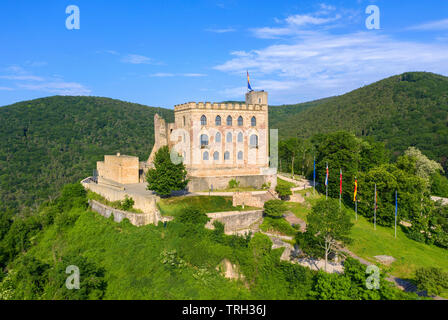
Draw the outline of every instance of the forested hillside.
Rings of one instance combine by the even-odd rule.
[[[353,132],[358,136],[370,136],[379,141],[385,142],[387,148],[393,151],[396,155],[411,146],[416,146],[427,156],[442,163],[446,169],[448,153],[448,78],[443,76],[430,73],[412,72],[388,78],[337,97],[333,97],[309,103],[287,106],[270,107],[270,127],[279,129],[280,138],[300,136],[306,138],[319,133],[327,133],[342,130]]]
[[[174,118],[171,110],[150,107],[106,98],[86,97],[55,96],[46,98],[23,102],[0,108],[0,202],[12,208],[20,208],[37,205],[40,201],[56,195],[64,184],[75,182],[91,174],[96,167],[96,161],[101,160],[104,154],[113,154],[117,152],[139,156],[141,160],[146,160],[150,153],[154,140],[153,117],[156,112],[170,122]]]

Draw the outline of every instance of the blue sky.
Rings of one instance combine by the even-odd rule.
[[[335,1],[262,1],[210,0],[206,1],[92,0],[55,0],[41,1],[1,0],[0,8],[0,105],[51,95],[88,95],[109,97],[148,105],[172,108],[176,104],[191,101],[243,100],[243,95],[246,90],[246,69],[250,71],[252,88],[268,90],[271,104],[296,103],[344,93],[389,76],[408,71],[430,71],[448,76],[448,1],[435,0]],[[367,6],[374,4],[380,9],[380,30],[368,30],[365,25]],[[68,30],[64,24],[68,16],[65,12],[68,5],[77,5],[80,10],[80,30]]]

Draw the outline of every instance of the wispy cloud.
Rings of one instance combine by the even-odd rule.
[[[121,61],[125,63],[136,64],[148,64],[152,63],[152,59],[148,57],[142,55],[134,54],[129,54],[125,56],[124,56]]]
[[[206,29],[206,31],[216,33],[225,33],[234,32],[237,30],[231,27],[228,28],[212,28]]]
[[[162,73],[156,73],[149,75],[152,77],[174,77],[178,76],[183,77],[202,77],[206,76],[206,74],[196,73],[182,73],[178,74],[170,73],[164,73],[160,72]]]
[[[322,31],[317,31],[312,34],[297,35],[291,36],[285,44],[274,44],[256,50],[231,52],[231,57],[223,63],[214,67],[214,69],[233,74],[244,76],[246,69],[251,70],[252,87],[268,90],[279,102],[304,101],[344,93],[364,85],[392,75],[408,71],[429,71],[448,75],[448,44],[439,42],[433,43],[423,43],[410,41],[398,40],[388,35],[368,31],[344,34],[332,34]],[[241,91],[240,87],[226,89],[226,93],[237,93]]]
[[[38,91],[51,93],[59,95],[72,95],[76,96],[83,95],[89,95],[92,91],[81,84],[74,82],[57,81],[53,82],[48,82],[33,84],[28,83],[26,84],[18,84],[18,88],[29,90]]]
[[[448,30],[448,19],[446,19],[442,20],[434,21],[422,24],[409,27],[408,30],[430,31],[437,30]]]
[[[7,68],[4,70],[10,74],[4,75],[0,75],[0,79],[8,80],[12,81],[16,88],[27,90],[38,91],[62,95],[87,95],[91,93],[91,90],[79,83],[75,82],[68,82],[59,77],[48,77],[37,76],[32,74],[20,66],[15,65]],[[15,89],[11,87],[0,87],[0,90],[10,91]]]

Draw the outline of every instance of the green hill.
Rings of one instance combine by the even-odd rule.
[[[385,79],[343,95],[296,105],[270,107],[270,128],[279,128],[280,138],[296,136],[303,137],[309,137],[318,133],[326,133],[341,130],[346,130],[354,133],[358,136],[370,136],[377,140],[385,142],[387,147],[396,154],[411,146],[415,146],[431,158],[441,162],[446,168],[448,152],[448,78],[437,74],[418,72],[411,72]]]
[[[64,184],[75,182],[91,174],[96,165],[96,161],[100,160],[104,154],[113,154],[117,153],[137,155],[144,161],[149,156],[154,140],[153,117],[156,112],[169,121],[173,121],[173,111],[165,109],[150,107],[106,98],[86,97],[55,96],[35,100],[22,102],[0,108],[0,201],[12,208],[19,208],[36,205],[42,200],[57,194]]]

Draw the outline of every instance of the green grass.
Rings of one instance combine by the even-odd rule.
[[[348,249],[357,255],[373,263],[377,263],[373,256],[382,255],[388,255],[393,256],[396,260],[390,267],[382,266],[382,269],[397,277],[406,278],[413,278],[416,268],[434,266],[439,267],[447,271],[448,269],[448,250],[431,245],[423,244],[407,238],[403,231],[399,228],[397,231],[397,239],[394,238],[394,229],[378,226],[375,231],[372,224],[362,216],[358,215],[358,220],[355,222],[355,213],[351,209],[352,219],[354,223],[351,234],[352,239],[354,240],[352,244],[348,245]],[[306,204],[292,203],[288,203],[289,210],[293,212],[298,217],[306,221],[306,217],[310,210],[311,205],[318,197],[318,196],[308,198]]]
[[[162,199],[157,203],[160,211],[162,215],[169,216],[176,216],[182,212],[188,207],[193,207],[197,208],[203,212],[208,213],[216,212],[233,211],[243,211],[259,209],[257,208],[245,206],[244,210],[241,206],[234,207],[232,204],[232,197],[214,196],[182,196],[180,197],[174,197],[166,199]]]
[[[283,218],[272,218],[267,216],[263,218],[263,222],[260,226],[261,231],[277,234],[289,236],[294,236],[297,232],[297,230],[292,227],[288,221],[287,221]]]
[[[277,177],[277,184],[282,184],[286,185],[290,188],[293,188],[297,186],[294,183],[286,181],[286,180],[281,179]]]
[[[214,190],[213,189],[212,193],[215,192],[237,192],[254,191],[260,191],[263,189],[259,189],[252,187],[233,187],[235,188],[230,188]],[[210,190],[205,190],[207,191],[203,191],[203,192],[207,192]]]

